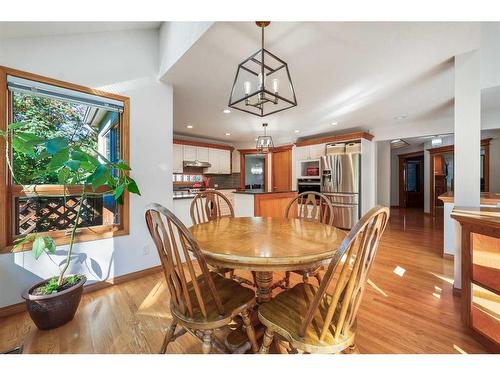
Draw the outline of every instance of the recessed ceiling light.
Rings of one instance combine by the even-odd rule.
[[[230,136],[231,134],[228,132],[225,133],[226,136]]]
[[[332,121],[334,122],[330,122],[332,123],[330,124],[334,126],[339,124],[338,123],[337,121]]]
[[[186,128],[191,129],[193,128],[193,125],[186,125]]]
[[[403,120],[407,118],[407,116],[405,115],[399,115],[401,116],[397,116],[393,117],[393,119],[398,120]]]
[[[390,143],[397,143],[401,142],[401,139],[393,139],[395,140],[391,140]]]
[[[294,133],[299,133],[301,131],[299,130],[294,130]]]
[[[232,113],[231,112],[231,110],[226,108],[226,110],[225,108],[222,112],[226,114]]]

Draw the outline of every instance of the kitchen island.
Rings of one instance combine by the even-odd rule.
[[[235,217],[251,217],[255,216],[268,217],[283,217],[286,208],[289,202],[297,195],[297,191],[279,191],[269,192],[259,189],[253,189],[249,190],[236,190],[234,193],[234,201]]]
[[[462,283],[461,287],[462,309],[462,316],[464,324],[471,329],[474,337],[494,353],[500,353],[500,208],[492,207],[454,207],[450,217],[461,224],[461,265]]]
[[[459,244],[457,240],[457,222],[451,218],[451,214],[455,205],[454,200],[454,191],[450,191],[438,196],[438,199],[442,201],[444,205],[443,216],[444,214],[443,223],[443,243],[444,247],[443,252],[445,256],[455,256],[458,252]],[[484,192],[480,194],[480,203],[481,207],[495,207],[500,204],[500,193],[490,192]]]

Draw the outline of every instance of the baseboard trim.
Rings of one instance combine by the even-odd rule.
[[[0,308],[0,318],[3,318],[12,315],[22,312],[26,310],[25,302],[21,302],[13,305],[11,305]]]
[[[452,292],[453,290],[453,295],[456,296],[460,297],[461,295],[461,290],[460,288],[456,288],[453,284]]]
[[[101,281],[96,282],[92,284],[84,286],[83,294],[88,293],[96,291],[103,289],[119,284],[160,272],[162,269],[161,265],[134,272],[122,275],[116,277]],[[26,311],[26,306],[24,302],[21,302],[16,304],[3,307],[0,308],[0,318],[3,318],[12,315],[20,313]]]

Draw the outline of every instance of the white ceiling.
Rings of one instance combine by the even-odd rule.
[[[42,36],[50,36],[74,34],[85,33],[113,31],[147,29],[159,29],[161,22],[112,22],[108,21],[106,22],[0,22],[0,39],[15,38],[22,38]]]
[[[368,130],[394,125],[408,126],[412,123],[453,116],[453,56],[479,47],[481,27],[480,23],[451,23],[411,22],[407,23],[301,22],[273,22],[266,30],[266,48],[288,63],[298,100],[298,107],[263,118],[233,110],[229,115],[221,112],[227,105],[237,64],[260,48],[260,31],[253,22],[218,22],[213,25],[173,67],[164,78],[174,85],[174,132],[240,143],[252,141],[261,131],[262,122],[269,122],[269,132],[279,143],[313,135],[358,128]],[[395,120],[395,116],[407,116],[402,120]],[[187,124],[193,125],[193,129],[186,129]],[[232,136],[224,136],[229,131]],[[334,120],[339,124],[332,126]]]

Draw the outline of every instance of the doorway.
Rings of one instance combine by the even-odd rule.
[[[398,155],[399,159],[399,206],[402,208],[413,208],[424,209],[424,157],[423,152],[419,152],[415,153]]]
[[[265,155],[259,154],[248,154],[244,156],[245,160],[244,184],[245,189],[253,189],[264,190],[266,183],[265,179],[266,173],[266,160]]]

